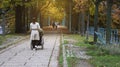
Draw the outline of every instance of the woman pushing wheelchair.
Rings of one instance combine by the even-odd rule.
[[[43,43],[42,39],[43,41],[42,35],[43,37],[43,30],[41,28],[39,23],[35,21],[37,20],[36,19],[35,16],[32,20],[31,24],[30,22],[30,26],[31,36],[30,34],[31,47],[32,51],[34,48],[36,51],[37,48],[35,47],[41,45],[43,49],[43,45],[42,41]]]

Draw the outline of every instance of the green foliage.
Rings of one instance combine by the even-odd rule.
[[[94,15],[95,7],[94,2],[91,0],[73,0],[75,3],[75,5],[73,9],[77,12],[85,11],[89,11],[90,15]]]
[[[47,6],[44,10],[44,13],[42,10],[42,15],[43,13],[45,17],[48,18],[48,16],[53,20],[59,21],[63,21],[62,20],[64,17],[64,11],[62,7],[57,6],[57,2],[50,2],[50,5],[49,3],[48,8]]]
[[[5,8],[10,6],[10,0],[2,0],[0,3],[0,8]]]
[[[56,7],[60,8],[64,8],[65,10],[65,6],[69,4],[69,1],[65,0],[55,0],[56,6]]]
[[[5,0],[1,3],[3,3],[2,6],[3,7],[9,7],[10,4],[9,4],[9,0],[8,1],[6,0]]]
[[[31,6],[33,2],[31,1],[32,2],[27,2],[20,0],[2,0],[0,3],[0,8],[4,8],[8,7],[13,8],[18,5],[23,6],[24,4],[26,8],[27,7]]]
[[[89,0],[90,1],[89,4],[90,5],[89,8],[90,15],[94,15],[95,11],[95,6],[93,1]]]

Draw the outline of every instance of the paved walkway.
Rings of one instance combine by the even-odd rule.
[[[42,51],[41,49],[37,50],[31,50],[30,48],[29,39],[25,40],[21,42],[16,45],[11,46],[8,48],[1,51],[0,52],[0,67],[58,67],[58,60],[57,60],[59,53],[60,37],[60,35],[58,34],[47,34],[49,35],[44,35],[44,41],[45,39],[44,48]]]

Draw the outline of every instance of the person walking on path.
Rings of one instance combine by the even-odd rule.
[[[35,41],[40,39],[39,34],[40,29],[41,30],[39,23],[37,22],[36,21],[35,16],[32,20],[32,22],[30,24],[30,29],[31,33],[30,37],[30,41]],[[35,48],[35,44],[33,44],[33,48]]]
[[[55,26],[55,25],[54,21],[52,24],[53,30]]]
[[[55,23],[55,27],[57,30],[58,26],[58,23],[56,21]]]

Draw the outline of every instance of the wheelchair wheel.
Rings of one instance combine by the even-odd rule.
[[[42,47],[41,49],[45,48],[44,47],[42,44],[41,48]]]
[[[44,38],[42,38],[41,44],[42,50],[44,47]]]
[[[31,50],[33,50],[33,45],[32,40],[30,46]]]

